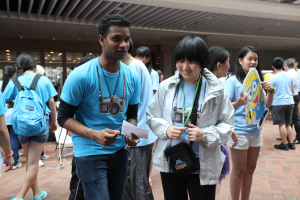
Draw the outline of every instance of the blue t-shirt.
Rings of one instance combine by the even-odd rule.
[[[140,142],[136,145],[139,146],[145,146],[153,143],[156,141],[157,137],[151,130],[147,124],[146,123],[147,119],[146,116],[146,112],[147,108],[151,101],[153,97],[153,93],[150,75],[146,67],[143,63],[142,61],[135,59],[130,63],[129,67],[135,70],[139,75],[141,86],[140,101],[138,107],[138,122],[137,127],[142,128],[149,130],[149,132],[148,139],[140,138]]]
[[[43,103],[43,105],[46,109],[46,114],[50,114],[51,112],[46,104],[48,102],[49,98],[51,98],[57,95],[57,93],[50,79],[42,75],[39,79],[35,88],[35,92],[38,94],[41,99]],[[16,98],[16,97],[19,92],[13,81],[10,81],[6,87],[3,94],[6,102],[10,102]],[[21,85],[26,87],[29,88],[36,74],[37,73],[30,73],[28,74],[24,74],[18,77],[18,79]]]
[[[4,98],[2,92],[0,92],[0,116],[2,116],[8,109],[6,106]]]
[[[177,100],[177,109],[176,109],[178,113],[182,112],[183,104],[183,100],[181,83],[179,83],[179,90],[176,89],[176,91],[173,102],[173,111],[172,116],[173,126],[182,127],[183,127],[182,118],[175,114],[175,103]],[[196,89],[196,85],[190,85],[183,82],[184,99],[185,111],[185,120],[186,120],[191,109],[193,105],[194,97]],[[204,78],[199,96],[198,105],[198,110],[199,112],[202,105],[202,104],[207,96],[208,92],[207,78]],[[188,137],[187,131],[184,131],[180,139],[178,140],[172,140],[171,146],[173,146],[177,144],[182,142],[186,142],[187,144],[191,143]],[[196,158],[199,158],[199,150],[197,141],[192,143],[192,148]],[[191,173],[194,174],[199,174],[199,169],[198,171]],[[172,170],[169,171],[172,172]],[[177,98],[178,95],[178,100]]]
[[[64,85],[61,98],[65,102],[74,106],[78,106],[75,117],[80,123],[94,130],[102,130],[106,128],[121,131],[123,120],[127,119],[126,113],[128,106],[138,104],[140,100],[140,83],[138,74],[120,61],[120,70],[116,73],[110,73],[101,68],[97,57],[87,62],[73,70],[68,77]],[[125,146],[124,135],[118,135],[114,143],[105,147],[93,140],[72,133],[71,135],[73,140],[75,157],[80,157],[93,155],[112,154]],[[120,109],[115,109],[121,112],[113,116],[107,112],[108,104],[111,102],[110,93],[116,95],[112,100],[120,104]],[[100,111],[99,94],[99,85],[97,67],[99,72],[100,78],[103,101],[101,104],[101,109]],[[124,77],[123,71],[125,74],[125,100],[124,97]],[[123,109],[121,107],[123,101]]]
[[[156,91],[158,90],[159,82],[159,76],[157,72],[155,70],[151,69],[151,73],[150,76],[151,74],[152,86],[153,90],[157,90]]]
[[[289,77],[285,71],[274,74],[272,77],[269,78],[268,82],[273,85],[276,89],[276,91],[273,96],[273,99],[272,106],[285,105],[289,105],[294,104],[293,96],[292,91],[293,84],[293,80],[290,76]]]
[[[262,130],[258,130],[257,126],[257,122],[247,125],[246,122],[245,110],[245,106],[240,106],[239,108],[235,109],[235,128],[234,128],[237,134],[252,136],[256,136],[260,134]],[[236,102],[240,95],[243,90],[243,85],[238,80],[235,75],[234,75],[227,79],[225,83],[224,90],[227,95],[231,100],[232,102]]]
[[[13,113],[13,108],[9,108],[5,113],[5,119],[6,125],[12,125],[11,122],[11,117]],[[3,81],[1,81],[0,84],[0,91],[2,91]]]

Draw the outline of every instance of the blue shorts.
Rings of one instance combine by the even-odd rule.
[[[20,135],[18,136],[19,140],[20,143],[23,144],[30,143],[28,142],[33,141],[39,143],[46,143],[48,139],[49,133],[49,122],[50,120],[48,115],[46,115],[46,131],[42,133],[36,135],[30,136],[20,136]]]

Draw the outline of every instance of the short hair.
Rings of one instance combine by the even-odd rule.
[[[295,63],[294,59],[290,58],[286,59],[284,62],[284,64],[287,65],[288,68],[294,68]]]
[[[78,65],[81,65],[91,60],[92,59],[99,57],[98,56],[94,54],[90,55],[88,55],[81,58],[80,60],[80,64]]]
[[[135,56],[139,57],[143,57],[150,58],[150,60],[147,64],[146,62],[146,66],[149,72],[150,75],[153,67],[152,66],[152,60],[151,53],[149,48],[145,46],[142,46],[138,48],[135,53]]]
[[[239,62],[239,58],[244,59],[248,52],[253,52],[257,54],[258,58],[258,63],[256,69],[258,73],[261,80],[262,81],[264,81],[264,79],[261,72],[260,60],[258,50],[252,46],[244,46],[240,51],[237,57],[234,73],[233,74],[235,75],[239,82],[243,84],[243,82],[246,76],[244,70],[243,71],[242,66]]]
[[[42,75],[46,74],[45,73],[45,69],[40,65],[37,65],[36,68],[36,73]]]
[[[184,60],[186,59],[190,61],[194,61],[198,63],[201,67],[203,69],[207,67],[208,62],[209,58],[209,54],[207,45],[200,37],[193,35],[190,35],[186,36],[179,42],[175,48],[174,53],[174,59],[175,63],[180,60]]]
[[[209,48],[209,60],[207,68],[212,72],[214,72],[217,68],[217,63],[219,62],[223,64],[224,64],[226,60],[230,57],[230,55],[228,51],[222,47],[216,46]]]
[[[295,62],[295,63],[299,62],[295,59],[297,58],[292,58]]]
[[[132,38],[129,38],[129,41],[130,45],[128,49],[128,53],[132,55],[133,49],[133,43]]]
[[[119,14],[109,14],[111,15],[106,15],[101,21],[99,27],[99,35],[103,35],[101,36],[106,37],[107,34],[110,27],[111,26],[119,26],[130,27],[130,21],[129,21],[123,16]]]
[[[16,66],[18,70],[18,75],[22,75],[25,71],[29,70],[33,70],[35,69],[37,64],[35,59],[31,54],[23,53],[21,54],[17,57]]]
[[[272,64],[272,65],[274,68],[280,70],[278,69],[282,69],[284,62],[284,61],[281,57],[277,57],[273,59]]]

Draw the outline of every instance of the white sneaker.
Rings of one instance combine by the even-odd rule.
[[[39,165],[40,167],[44,166],[44,162],[43,164],[42,160],[39,160]]]
[[[23,156],[24,154],[20,148],[18,151],[19,156]]]
[[[42,160],[47,159],[51,156],[45,154],[39,158]]]
[[[22,164],[23,163],[19,162],[14,166],[13,166],[12,170],[13,168],[13,170],[22,166]]]

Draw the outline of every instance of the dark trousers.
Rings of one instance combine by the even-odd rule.
[[[161,172],[161,177],[165,200],[188,200],[188,195],[190,198],[190,200],[215,200],[215,195],[216,185],[205,185],[201,186],[200,183],[199,178],[199,174],[191,174],[186,177],[182,178],[178,175],[173,173],[165,173]]]
[[[70,193],[69,200],[84,200],[84,194],[82,185],[78,177],[77,176],[76,171],[75,158],[73,155],[72,164],[72,170],[71,172],[72,176],[70,182]]]
[[[135,147],[127,147],[128,155],[128,172],[126,181],[125,188],[124,200],[154,200],[154,199],[151,187],[149,183],[149,174],[151,162],[152,157],[153,143],[145,146]]]
[[[16,135],[13,129],[12,125],[7,125],[8,131],[9,131],[11,146],[11,148],[13,152],[13,158],[15,162],[14,165],[16,165],[18,163],[19,157],[18,151],[19,143],[18,135]]]
[[[294,98],[294,107],[292,115],[292,122],[291,126],[293,127],[293,125],[295,126],[296,134],[296,139],[298,139],[299,141],[300,137],[300,123],[298,109],[299,100],[299,96],[297,95],[295,95]]]

